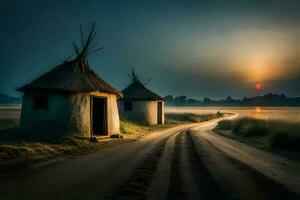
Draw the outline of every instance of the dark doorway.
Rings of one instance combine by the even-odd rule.
[[[108,135],[107,133],[107,129],[106,122],[107,124],[106,109],[106,98],[92,97],[92,125],[93,129],[92,131],[93,135]]]
[[[162,119],[163,121],[162,117],[163,113],[162,112],[162,102],[158,102],[157,106],[158,104],[157,117],[157,123],[159,124],[163,124]]]

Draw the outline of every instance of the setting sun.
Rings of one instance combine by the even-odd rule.
[[[255,87],[256,91],[257,89],[258,91],[263,89],[262,85],[260,84],[256,84]]]

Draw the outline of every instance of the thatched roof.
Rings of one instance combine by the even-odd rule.
[[[72,93],[81,92],[88,92],[97,91],[114,94],[121,96],[121,93],[111,85],[102,79],[90,68],[88,64],[85,63],[83,68],[78,66],[79,60],[75,59],[70,61],[67,61],[56,67],[52,70],[45,74],[28,84],[18,89],[20,91],[45,91],[68,92],[74,92]]]
[[[163,100],[164,102],[164,99],[157,94],[146,88],[144,84],[140,82],[140,81],[135,74],[133,70],[132,73],[132,83],[122,91],[123,96],[122,100]]]
[[[73,46],[76,54],[76,58],[70,61],[67,61],[59,65],[52,70],[41,76],[36,79],[30,83],[18,88],[18,90],[23,92],[28,91],[45,91],[68,92],[76,93],[79,92],[87,92],[98,91],[117,95],[122,96],[120,92],[111,85],[102,79],[92,70],[88,64],[87,59],[87,55],[103,48],[103,47],[95,49],[96,45],[91,45],[96,33],[95,30],[95,25],[94,23],[87,39],[84,43],[82,37],[82,29],[81,32],[81,43],[83,45],[79,48],[75,42],[73,42]]]

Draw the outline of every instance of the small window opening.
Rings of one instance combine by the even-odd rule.
[[[35,94],[33,97],[33,107],[37,109],[46,109],[48,108],[48,104],[49,94]]]
[[[132,102],[130,101],[125,101],[124,104],[124,110],[127,111],[132,111]]]

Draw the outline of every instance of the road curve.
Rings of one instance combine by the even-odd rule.
[[[235,141],[214,134],[211,130],[218,120],[203,123],[179,126],[167,130],[150,134],[137,142],[124,144],[87,155],[64,161],[52,166],[33,171],[29,171],[25,174],[0,178],[0,199],[107,199],[295,199],[299,198],[299,179],[300,168],[298,163],[253,148]]]

